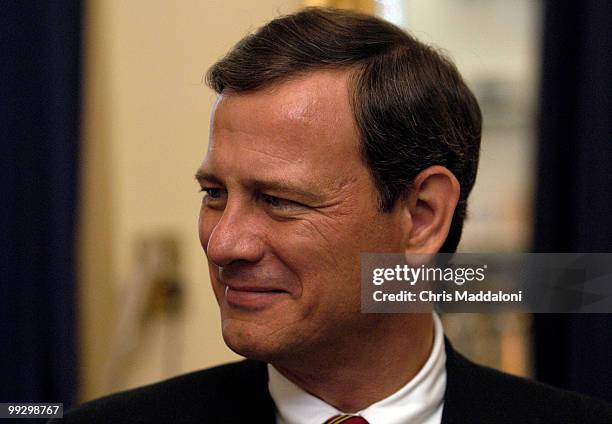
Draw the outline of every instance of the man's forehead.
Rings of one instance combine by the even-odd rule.
[[[284,127],[291,128],[306,128],[323,131],[353,129],[354,125],[349,98],[349,72],[345,70],[319,70],[294,77],[282,82],[272,84],[259,90],[241,93],[225,91],[220,95],[213,111],[213,126],[235,131],[265,129],[266,126],[276,126],[275,130]]]
[[[303,186],[313,185],[316,180],[318,186],[330,188],[344,185],[345,180],[355,180],[355,175],[363,171],[364,166],[359,147],[359,139],[348,96],[348,72],[335,70],[315,72],[258,91],[245,93],[224,93],[217,104],[208,152],[202,165],[201,170],[227,178],[246,180],[289,178],[296,182],[301,181]]]

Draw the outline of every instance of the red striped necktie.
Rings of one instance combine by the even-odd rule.
[[[369,424],[367,420],[360,416],[352,415],[337,415],[332,417],[324,422],[324,424],[341,424],[339,423],[346,424]]]

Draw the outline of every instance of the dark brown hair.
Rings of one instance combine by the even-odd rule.
[[[459,242],[466,213],[467,199],[475,181],[481,137],[481,113],[475,98],[450,60],[397,27],[379,18],[350,11],[318,8],[307,8],[297,13],[277,18],[243,39],[222,59],[210,68],[206,76],[206,83],[218,93],[227,89],[238,92],[252,91],[320,69],[345,68],[351,71],[351,100],[354,116],[362,138],[363,154],[376,183],[382,212],[390,212],[400,196],[406,192],[419,172],[433,165],[445,165],[457,178],[462,189],[448,236],[440,251],[454,252]]]

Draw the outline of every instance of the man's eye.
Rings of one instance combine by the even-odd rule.
[[[203,187],[201,191],[205,193],[203,200],[206,204],[213,204],[217,205],[225,201],[227,194],[226,189],[216,188],[209,188]]]
[[[304,206],[299,203],[289,200],[265,194],[263,194],[262,197],[263,201],[273,208],[282,210],[291,209],[303,208]]]
[[[202,191],[206,193],[207,197],[214,198],[214,199],[219,198],[220,198],[221,194],[221,189],[217,188],[202,188]]]

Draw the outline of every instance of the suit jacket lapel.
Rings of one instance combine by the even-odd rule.
[[[251,360],[246,360],[242,369],[240,377],[236,379],[238,381],[227,381],[227,392],[231,394],[232,399],[229,399],[218,407],[225,409],[224,416],[228,419],[223,422],[233,423],[245,423],[249,422],[258,423],[275,423],[275,416],[276,412],[274,403],[269,393],[268,386],[268,379],[267,364],[263,362]]]
[[[444,404],[442,418],[442,424],[450,424],[470,422],[469,418],[471,410],[470,403],[468,399],[469,393],[466,384],[469,384],[464,367],[464,362],[454,350],[448,339],[445,336],[446,364],[447,380],[444,399]]]
[[[499,412],[495,410],[496,406],[490,402],[493,393],[497,388],[489,385],[483,378],[483,368],[473,363],[454,350],[449,340],[445,336],[447,383],[445,393],[444,405],[441,423],[446,424],[502,422]]]

